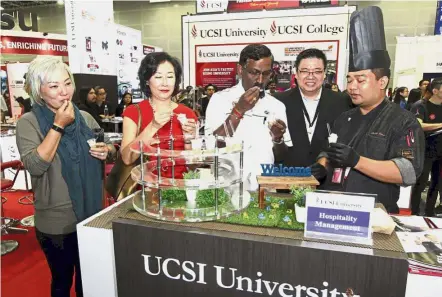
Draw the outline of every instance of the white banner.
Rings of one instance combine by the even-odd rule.
[[[397,41],[394,68],[395,71],[392,84],[389,85],[392,87],[402,87],[404,86],[410,89],[418,87],[419,81],[424,78],[430,80],[433,78],[442,76],[442,35],[437,35],[435,36],[407,37],[396,37]]]
[[[21,115],[21,108],[15,100],[20,97],[26,98],[25,99],[30,97],[25,91],[24,86],[25,81],[24,76],[28,71],[29,63],[10,63],[6,65],[7,69],[8,86],[9,88],[10,96],[11,112],[13,117]]]
[[[293,66],[297,56],[302,50],[312,47],[318,48],[325,51],[328,59],[327,80],[331,82],[337,82],[342,90],[344,86],[347,67],[348,53],[348,31],[350,14],[356,9],[353,5],[348,7],[337,7],[272,11],[184,16],[182,26],[183,30],[184,85],[198,85],[217,82],[214,76],[210,79],[205,79],[204,72],[209,73],[208,69],[236,69],[235,65],[239,60],[239,54],[246,45],[253,43],[261,43],[266,45],[271,49],[276,61],[275,71],[286,75],[280,78],[289,85],[293,79]],[[227,80],[231,83],[234,73],[224,72],[225,78],[219,80],[221,84]]]
[[[124,93],[128,92],[132,94],[133,98],[133,102],[139,102],[142,98],[142,93],[140,87],[140,83],[138,79],[138,71],[143,55],[143,49],[141,31],[120,25],[116,25],[116,31],[117,55],[118,59],[117,68],[118,92],[118,101],[120,102]]]
[[[93,1],[89,2],[83,1],[67,0],[65,4],[66,25],[68,40],[68,47],[70,67],[73,73],[111,75],[116,75],[116,56],[115,33],[113,13],[113,1]]]

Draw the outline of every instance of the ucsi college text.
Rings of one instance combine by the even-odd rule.
[[[295,285],[287,283],[281,283],[262,279],[263,273],[258,271],[255,278],[241,276],[236,268],[227,268],[220,266],[207,267],[207,264],[197,263],[190,261],[183,261],[173,258],[164,258],[157,256],[146,255],[142,254],[145,272],[149,275],[154,276],[158,276],[162,275],[173,280],[178,280],[191,283],[194,282],[200,285],[207,285],[211,282],[216,281],[216,285],[224,289],[243,291],[271,296],[292,297],[347,297],[346,293],[339,292],[336,288],[332,289],[328,287],[328,282],[324,281],[322,288],[308,287],[299,284]],[[205,278],[206,269],[215,269],[216,280],[209,280]],[[182,273],[171,275],[168,267],[180,268]],[[362,297],[357,294],[352,297]]]
[[[283,35],[288,34],[288,35],[297,34],[319,34],[328,33],[332,35],[336,35],[344,32],[344,26],[339,26],[323,24],[311,24],[307,25],[286,25],[282,26],[276,25],[269,30],[260,28],[252,29],[250,30],[226,28],[224,29],[207,29],[199,31],[199,36],[202,38],[236,37],[260,36],[264,39],[270,33],[274,35],[277,34]]]

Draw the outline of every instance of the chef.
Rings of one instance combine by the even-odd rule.
[[[424,134],[419,124],[413,114],[384,99],[390,76],[390,66],[391,62],[386,47],[382,13],[378,7],[369,7],[358,12],[353,13],[350,22],[350,54],[349,71],[347,77],[347,89],[352,101],[357,107],[346,112],[336,119],[333,130],[337,137],[336,143],[330,140],[329,148],[322,153],[318,162],[329,169],[325,189],[359,193],[377,194],[377,201],[381,202],[390,213],[398,213],[399,209],[397,205],[401,185],[406,186],[413,185],[422,170],[424,158]]]

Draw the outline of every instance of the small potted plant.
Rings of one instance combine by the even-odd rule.
[[[308,187],[300,187],[292,186],[291,188],[291,192],[293,196],[293,200],[295,209],[296,220],[300,223],[305,223],[306,215],[305,201],[306,193],[312,190]]]
[[[196,199],[198,190],[200,183],[200,172],[198,171],[190,171],[188,172],[183,174],[184,180],[184,182],[187,188],[186,189],[186,196],[189,208],[195,208],[196,206]]]

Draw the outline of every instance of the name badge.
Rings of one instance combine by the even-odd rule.
[[[374,208],[376,195],[338,192],[317,191],[307,193],[306,198],[306,211],[307,215],[306,219],[304,235],[305,237],[337,241],[349,242],[368,245],[372,245],[371,218],[371,214]]]

